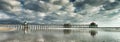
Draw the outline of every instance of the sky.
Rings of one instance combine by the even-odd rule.
[[[56,24],[63,23],[67,23],[82,24],[88,24],[92,22],[94,22],[98,24],[100,26],[110,26],[115,27],[115,26],[119,27],[120,25],[120,0],[23,0],[24,3],[21,3],[22,0],[0,0],[0,23],[2,24],[6,24],[11,23],[9,24],[23,23],[25,21],[29,22],[27,23],[36,24],[51,24],[51,23],[53,24],[58,23]]]

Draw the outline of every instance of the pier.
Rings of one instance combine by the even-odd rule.
[[[94,30],[99,30],[112,31],[120,31],[120,27],[98,27],[98,25],[92,22],[93,23],[85,24],[29,24],[25,22],[24,24],[0,24],[0,27],[5,28],[14,28],[19,31],[20,30],[26,31],[31,30],[31,31],[42,30],[51,30],[49,29],[58,30],[62,30],[66,29],[73,30],[88,30],[86,29],[91,30],[91,29]]]

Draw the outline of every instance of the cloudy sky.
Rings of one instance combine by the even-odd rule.
[[[24,23],[22,22],[26,21],[30,23],[40,24],[42,23],[43,25],[43,23],[47,24],[54,23],[70,23],[85,24],[83,23],[87,24],[93,21],[97,23],[100,26],[120,26],[120,0],[24,0],[24,5],[19,1],[23,1],[21,0],[0,0],[0,23]]]

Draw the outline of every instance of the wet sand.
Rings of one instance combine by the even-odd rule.
[[[98,33],[94,36],[96,37],[92,37],[89,32],[81,32],[77,30],[73,30],[75,31],[72,30],[71,32],[67,33],[63,33],[65,32],[62,30],[41,30],[37,31],[30,31],[27,33],[26,34],[22,31],[16,31],[4,32],[0,32],[0,42],[120,42],[120,36],[119,38],[120,32],[112,32],[98,31]]]

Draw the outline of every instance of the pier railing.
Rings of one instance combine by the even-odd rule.
[[[28,28],[64,28],[64,24],[42,24],[36,25],[28,24]],[[24,28],[24,25],[20,24],[0,24],[0,27],[13,28]],[[89,26],[89,24],[71,24],[71,27],[69,28],[88,28]]]

